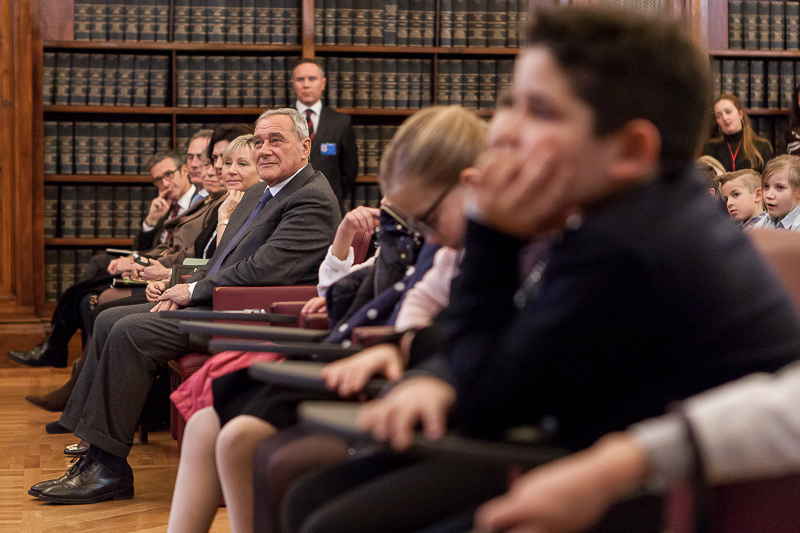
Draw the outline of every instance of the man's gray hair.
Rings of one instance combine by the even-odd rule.
[[[290,117],[293,123],[295,133],[299,141],[301,142],[309,137],[308,127],[306,119],[295,109],[289,108],[281,108],[266,111],[259,117],[255,123],[256,127],[263,120],[276,115],[285,115]]]

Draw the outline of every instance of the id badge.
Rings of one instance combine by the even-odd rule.
[[[322,143],[320,149],[322,155],[336,155],[336,144],[334,143]]]

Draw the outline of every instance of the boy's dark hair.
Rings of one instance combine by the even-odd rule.
[[[593,109],[595,116],[595,135],[604,135],[617,131],[629,121],[640,118],[652,122],[662,135],[661,164],[663,169],[685,166],[692,158],[706,115],[710,90],[708,62],[694,45],[688,35],[675,23],[646,18],[618,9],[592,6],[573,8],[536,10],[528,27],[527,47],[545,46],[569,78],[573,91]]]
[[[145,166],[148,170],[148,172],[156,165],[166,159],[170,158],[179,170],[186,162],[185,154],[181,154],[176,151],[171,150],[169,151],[162,151],[156,153],[148,159]]]
[[[220,124],[214,129],[206,149],[206,156],[209,161],[212,161],[213,148],[216,143],[225,140],[232,141],[238,137],[244,135],[253,134],[254,130],[254,126],[246,124],[237,124],[230,123],[226,124]]]

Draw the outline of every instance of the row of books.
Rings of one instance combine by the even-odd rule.
[[[345,211],[349,211],[357,207],[362,206],[380,208],[381,191],[377,184],[356,184],[353,188],[351,192],[345,199],[343,203]]]
[[[116,185],[111,186],[79,185],[59,185],[49,184],[44,186],[44,238],[132,238],[138,233],[142,221],[149,211],[150,204],[157,195],[157,189],[152,186],[138,186]]]
[[[398,126],[386,125],[357,125],[353,126],[359,157],[359,175],[378,176],[380,160],[389,142],[397,130]]]
[[[792,92],[795,86],[800,84],[800,61],[784,60],[711,60],[712,88],[718,94],[726,93],[736,95],[744,107],[757,108],[790,108],[792,99]]]
[[[172,132],[170,123],[104,122],[64,122],[44,121],[44,174],[84,175],[93,174],[98,175],[123,174],[127,175],[148,174],[150,169],[145,167],[148,159],[156,152],[172,149]]]
[[[286,56],[269,57],[265,56],[210,56],[194,55],[190,56],[178,55],[176,59],[177,107],[280,107],[293,104],[295,99],[291,84],[294,61]]]
[[[788,117],[784,116],[777,116],[755,117],[750,117],[752,126],[755,132],[770,142],[776,155],[786,154],[787,148],[785,137],[785,133],[788,127]]]
[[[796,1],[736,0],[728,0],[728,49],[763,50],[800,50],[800,2]]]
[[[58,52],[45,52],[43,59],[43,103],[61,105],[120,106],[146,106],[160,107],[166,106],[169,57],[165,55],[97,54]]]
[[[172,40],[176,42],[208,43],[220,43],[299,44],[301,0],[174,0],[172,15]],[[76,0],[74,6],[74,40],[111,41],[138,41],[165,42],[170,40],[170,0]]]
[[[513,72],[513,60],[450,60],[440,59],[438,63],[437,82],[437,100],[439,104],[461,105],[468,109],[494,109],[498,94],[510,89]]]
[[[60,249],[45,249],[45,301],[49,303],[56,302],[59,296],[68,288],[86,277],[86,272],[93,255],[103,251],[103,249],[79,248],[64,248]]]
[[[437,14],[435,0],[315,0],[314,18],[315,44],[320,45],[420,46],[434,46]],[[524,26],[528,9],[528,0],[441,0],[439,14],[439,47],[519,47],[519,28]]]
[[[322,66],[326,73],[326,104],[332,107],[351,108],[389,108],[412,109],[429,106],[431,102],[432,76],[432,61],[428,59],[416,59],[329,57],[322,60]]]

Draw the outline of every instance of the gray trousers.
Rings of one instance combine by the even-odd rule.
[[[110,308],[96,318],[93,334],[82,372],[59,422],[63,426],[73,431],[76,436],[114,455],[126,458],[133,444],[136,428],[147,396],[153,382],[157,366],[202,348],[202,344],[178,328],[179,320],[162,318],[159,313],[150,313],[153,303]]]

